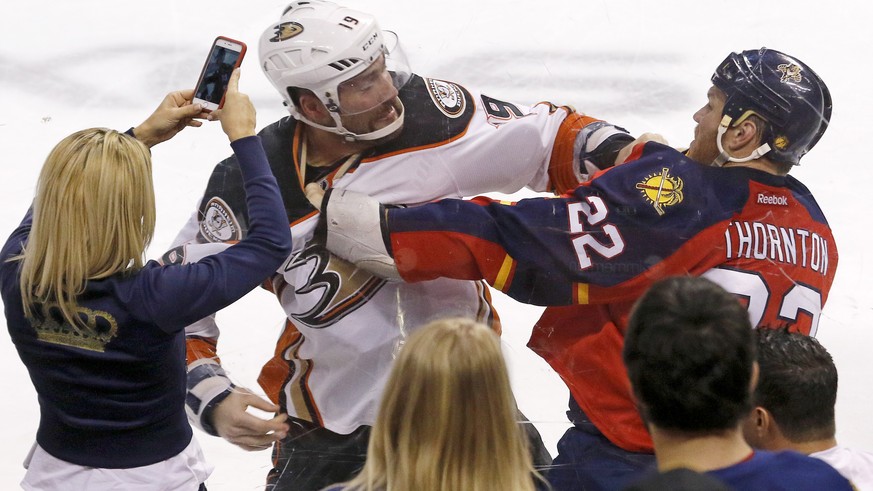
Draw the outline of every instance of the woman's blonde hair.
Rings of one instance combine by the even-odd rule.
[[[57,305],[66,321],[75,327],[84,325],[77,315],[77,296],[84,292],[87,281],[108,277],[117,273],[138,271],[143,266],[145,250],[152,239],[155,223],[155,203],[149,149],[134,138],[109,129],[94,128],[75,132],[57,144],[46,159],[38,180],[33,207],[33,225],[22,256],[20,285],[25,312],[33,316],[37,306]]]
[[[366,462],[360,474],[349,483],[349,488],[371,491],[381,490],[448,491],[482,491],[533,490],[535,473],[525,437],[517,422],[517,412],[498,336],[485,325],[464,318],[450,318],[431,323],[412,334],[400,353],[389,378],[376,422],[372,429]]]

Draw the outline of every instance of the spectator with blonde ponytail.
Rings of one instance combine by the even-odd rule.
[[[247,96],[238,92],[238,70],[233,76],[223,109],[210,117],[219,120],[241,164],[250,218],[249,235],[237,244],[194,264],[165,266],[143,258],[155,228],[155,203],[149,147],[171,138],[187,126],[201,126],[202,108],[191,103],[193,90],[172,92],[143,124],[124,133],[104,128],[83,129],[65,138],[50,152],[39,177],[33,204],[0,252],[0,285],[8,329],[39,397],[40,419],[35,444],[24,465],[28,469],[21,484],[25,490],[112,490],[121,489],[202,490],[212,467],[206,464],[186,417],[185,326],[232,303],[261,283],[289,255],[291,240],[282,200],[255,130],[255,111]]]
[[[468,319],[450,318],[433,322],[413,333],[402,349],[392,369],[370,437],[366,462],[361,472],[350,482],[330,487],[328,491],[374,491],[397,490],[432,491],[533,491],[541,480],[534,470],[524,433],[517,423],[517,412],[498,336],[486,326]]]

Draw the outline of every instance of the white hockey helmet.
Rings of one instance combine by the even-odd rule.
[[[403,125],[404,109],[397,99],[399,117],[389,125],[376,131],[364,134],[356,134],[343,127],[341,115],[346,114],[340,104],[339,85],[360,74],[383,55],[395,86],[399,90],[410,78],[405,56],[394,33],[381,31],[374,16],[324,0],[299,0],[287,5],[279,21],[266,29],[260,38],[259,55],[261,66],[270,81],[283,97],[292,116],[312,126],[341,135],[350,140],[374,140],[391,134]],[[314,123],[303,116],[293,102],[290,89],[295,87],[311,90],[328,109],[336,126],[330,127]]]

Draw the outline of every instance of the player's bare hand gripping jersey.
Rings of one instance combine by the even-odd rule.
[[[791,323],[804,333],[814,335],[837,268],[837,249],[829,225],[808,189],[792,177],[775,175],[743,167],[720,168],[701,165],[668,147],[651,142],[636,149],[637,161],[609,169],[562,198],[523,200],[511,207],[482,197],[469,201],[445,201],[423,207],[386,210],[385,226],[390,232],[390,246],[397,269],[407,282],[443,277],[485,280],[498,289],[523,302],[549,306],[535,328],[529,345],[559,373],[584,411],[605,435],[618,445],[632,451],[652,451],[651,442],[633,404],[620,353],[627,317],[634,300],[656,279],[670,275],[702,275],[713,280],[746,301],[753,324],[773,326]]]
[[[268,395],[292,416],[312,421],[340,434],[374,422],[377,405],[394,353],[407,332],[437,317],[462,314],[500,328],[484,283],[441,279],[415,284],[389,283],[330,255],[313,236],[318,217],[301,192],[300,162],[301,126],[288,117],[261,131],[271,166],[281,186],[294,241],[294,252],[271,280],[271,285],[289,318],[277,344],[274,357],[265,364],[258,380]],[[336,167],[317,179],[326,187],[344,188],[372,195],[387,203],[417,204],[445,197],[463,197],[492,191],[513,192],[525,186],[538,191],[576,187],[580,175],[572,150],[577,129],[594,120],[546,103],[530,107],[498,101],[455,84],[416,76],[399,93],[406,110],[404,130],[398,138],[359,157],[346,172]],[[218,250],[246,235],[247,220],[234,158],[217,165],[199,209],[177,239],[178,247],[165,255],[165,261],[193,261]],[[190,399],[199,402],[189,409],[189,417],[199,426],[203,408],[230,384],[217,365],[216,343],[219,331],[212,317],[187,328],[188,339]],[[307,168],[307,181],[322,168]]]

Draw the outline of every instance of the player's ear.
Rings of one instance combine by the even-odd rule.
[[[314,94],[308,93],[302,93],[299,98],[298,104],[300,113],[309,120],[319,124],[332,125],[332,119],[328,113],[327,109],[321,101]]]
[[[748,146],[752,151],[760,145],[759,139],[760,135],[759,129],[759,125],[755,118],[749,117],[744,120],[740,123],[730,128],[724,142],[725,146],[733,155],[737,155],[738,151]]]

